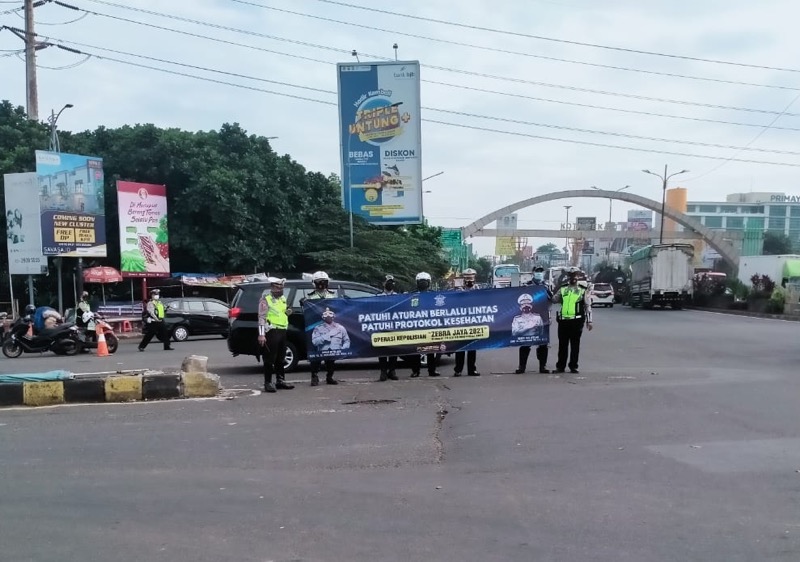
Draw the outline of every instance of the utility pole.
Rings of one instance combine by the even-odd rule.
[[[27,116],[29,120],[38,121],[38,87],[36,65],[36,38],[34,30],[34,0],[24,0],[25,38],[26,86]]]

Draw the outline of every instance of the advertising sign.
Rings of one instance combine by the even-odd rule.
[[[517,228],[517,221],[518,217],[516,213],[503,216],[496,221],[497,228],[497,232],[495,248],[495,255],[504,256],[508,256],[515,255],[517,247],[515,238],[513,235]]]
[[[36,171],[39,187],[42,253],[46,255],[58,255],[68,257],[106,257],[106,245],[103,162],[101,158],[42,151],[36,151]]]
[[[593,231],[597,229],[597,222],[596,217],[576,217],[575,222],[575,230],[582,231]]]
[[[38,193],[38,183],[36,173],[4,174],[6,220],[9,273],[15,275],[37,275],[47,273],[47,260],[42,254],[40,219],[40,211]]]
[[[417,224],[422,222],[421,130],[420,105],[420,75],[418,61],[403,62],[359,63],[341,63],[337,64],[343,197],[343,207],[373,224]]]
[[[642,231],[651,230],[653,226],[653,211],[645,210],[629,210],[627,217],[628,220],[627,229],[635,231]]]
[[[167,216],[166,186],[122,181],[117,181],[120,237],[121,272],[126,277],[168,277],[170,273]]]
[[[422,353],[448,353],[460,351],[528,345],[546,345],[549,341],[549,303],[545,286],[534,286],[464,291],[426,292],[352,299],[307,300],[303,309],[306,328],[306,337],[309,359],[359,358]]]

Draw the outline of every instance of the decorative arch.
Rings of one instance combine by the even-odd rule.
[[[471,237],[489,224],[506,215],[521,209],[539,204],[556,200],[576,198],[593,198],[612,199],[630,203],[661,213],[661,203],[635,194],[622,192],[588,189],[590,190],[574,190],[555,192],[530,198],[504,207],[486,215],[462,228],[462,239]],[[713,248],[717,251],[724,260],[735,268],[739,267],[739,253],[729,241],[725,240],[722,232],[711,230],[695,219],[665,206],[664,215],[689,230],[697,233]]]

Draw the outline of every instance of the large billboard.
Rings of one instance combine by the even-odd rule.
[[[629,210],[627,216],[627,230],[639,231],[652,230],[653,226],[653,211],[645,210]]]
[[[419,62],[356,63],[341,63],[337,65],[338,82],[343,199],[344,208],[374,224],[417,224],[423,222],[422,203],[420,89]]]
[[[517,229],[518,216],[515,212],[504,216],[496,221],[497,231],[495,249],[495,255],[502,256],[510,256],[515,255],[517,248],[516,239],[513,235]]]
[[[39,200],[37,196],[38,190],[38,183],[36,173],[4,174],[5,201],[9,273],[16,275],[38,275],[47,272],[47,264],[46,257],[42,255]]]
[[[106,245],[103,162],[101,158],[42,151],[36,151],[36,173],[38,178],[41,219],[41,231],[42,253],[46,255],[57,255],[69,257],[106,257]]]
[[[124,277],[168,277],[170,272],[168,236],[166,186],[123,181],[117,181],[119,215],[121,270]]]

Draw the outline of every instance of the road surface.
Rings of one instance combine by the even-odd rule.
[[[4,561],[285,561],[622,561],[729,562],[763,560],[800,561],[800,388],[797,344],[800,324],[687,311],[613,309],[596,311],[596,330],[585,334],[580,376],[510,375],[516,365],[515,349],[478,353],[481,378],[450,378],[452,362],[441,368],[446,377],[409,379],[404,369],[398,382],[376,383],[377,365],[368,361],[342,373],[343,385],[307,387],[307,371],[289,377],[304,383],[293,391],[220,400],[0,410],[0,558]],[[185,354],[203,352],[228,387],[259,388],[259,371],[250,358],[229,358],[221,338],[180,344],[168,359],[176,367]],[[75,358],[75,365],[88,372],[106,360],[128,368],[161,366],[166,354],[155,347],[140,355],[127,343],[115,359]],[[64,366],[64,359],[30,357],[13,362],[31,370]]]

